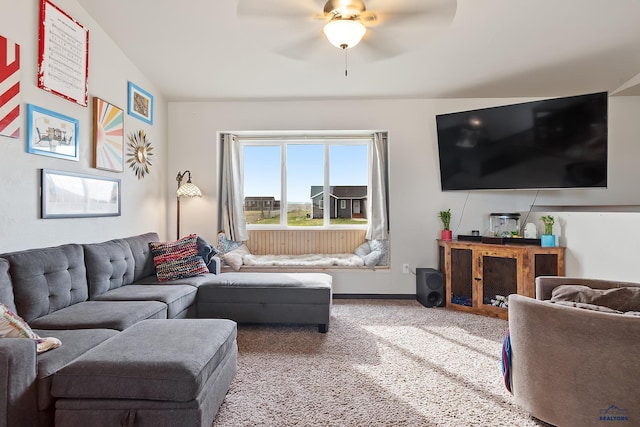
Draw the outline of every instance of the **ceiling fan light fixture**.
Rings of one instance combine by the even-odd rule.
[[[366,33],[366,27],[361,22],[350,19],[335,19],[328,22],[324,27],[324,33],[331,44],[338,48],[343,49],[352,48],[358,44]]]

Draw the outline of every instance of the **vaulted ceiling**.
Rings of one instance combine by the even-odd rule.
[[[324,22],[316,17],[323,12],[324,0],[77,0],[120,48],[169,100],[341,99],[346,98],[448,98],[547,97],[616,90],[625,95],[640,95],[640,85],[633,84],[640,73],[640,0],[389,0],[365,0],[367,10],[376,12],[378,20],[370,25],[362,43],[345,52],[329,44],[322,32]],[[345,61],[349,74],[345,78]]]

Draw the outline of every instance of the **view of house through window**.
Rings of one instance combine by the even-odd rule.
[[[331,140],[323,141],[249,141],[240,143],[244,188],[244,213],[248,226],[267,225],[288,227],[366,226],[368,221],[366,210],[369,174],[368,165],[369,139],[348,140]]]

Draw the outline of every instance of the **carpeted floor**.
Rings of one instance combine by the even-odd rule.
[[[327,334],[320,334],[314,326],[239,325],[238,338],[239,351],[238,372],[214,422],[213,427],[234,426],[453,426],[545,426],[517,407],[503,385],[500,367],[500,349],[507,325],[507,321],[438,308],[426,308],[412,300],[334,300],[330,329]]]

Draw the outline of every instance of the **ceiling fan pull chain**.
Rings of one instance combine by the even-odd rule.
[[[348,77],[348,66],[347,49],[347,45],[345,44],[341,45],[341,46],[344,52],[345,60],[345,77]]]

